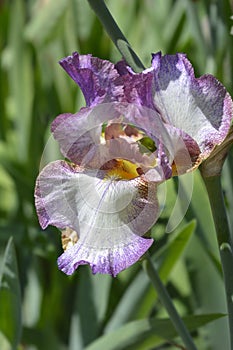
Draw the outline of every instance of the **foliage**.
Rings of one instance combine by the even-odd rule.
[[[43,164],[60,157],[56,144],[50,137],[50,123],[60,113],[77,111],[85,104],[79,89],[59,66],[57,61],[75,51],[116,61],[121,58],[85,0],[2,0],[0,4],[0,23],[2,29],[0,39],[1,58],[0,83],[0,258],[1,265],[0,284],[0,349],[72,350],[91,349],[175,349],[180,342],[166,317],[166,313],[156,296],[141,268],[140,263],[123,272],[115,280],[108,276],[92,276],[87,266],[82,267],[70,278],[57,270],[56,259],[61,252],[60,234],[55,228],[50,227],[44,232],[40,229],[35,211],[33,195],[36,176]],[[177,198],[177,180],[166,183],[167,194],[162,213],[151,233],[156,241],[150,252],[177,308],[188,324],[200,349],[207,350],[229,349],[225,317],[219,318],[226,310],[223,282],[213,224],[207,197],[200,175],[197,171],[194,175],[194,188],[189,208],[181,224],[171,233],[166,233],[166,227]],[[107,0],[107,5],[125,35],[145,65],[149,66],[151,52],[161,51],[165,53],[185,52],[193,64],[197,75],[212,73],[233,93],[233,38],[230,34],[232,24],[230,0],[215,1],[167,0],[117,0]],[[233,216],[233,156],[231,152],[226,162],[223,172],[223,183],[225,190],[225,199],[231,224]],[[207,325],[210,320],[219,319]],[[182,197],[178,204],[182,205]]]

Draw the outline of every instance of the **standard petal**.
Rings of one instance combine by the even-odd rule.
[[[202,153],[202,158],[207,157],[210,153],[214,146],[221,143],[228,133],[232,116],[232,100],[221,83],[217,79],[210,75],[205,75],[199,78],[195,78],[192,66],[184,54],[168,55],[163,56],[159,53],[154,55],[153,54],[152,65],[154,69],[154,103],[160,110],[163,116],[163,120],[190,135],[197,143]]]
[[[78,164],[90,168],[99,169],[107,162],[113,159],[120,158],[125,159],[137,164],[145,171],[149,168],[156,166],[156,160],[155,155],[142,153],[141,151],[143,147],[140,148],[138,143],[129,137],[121,138],[121,137],[109,139],[103,144],[101,143],[102,123],[105,121],[102,114],[98,125],[92,124],[92,120],[89,120],[89,110],[85,108],[86,114],[82,116],[82,112],[76,115],[69,115],[67,114],[58,116],[54,121],[52,125],[52,131],[56,140],[60,143],[62,154],[76,164]],[[95,124],[98,120],[98,114],[95,119]],[[109,118],[109,114],[107,114],[106,118]],[[88,130],[90,124],[92,128]],[[122,125],[118,123],[117,125]]]
[[[63,155],[74,163],[79,164],[83,163],[84,165],[91,161],[101,143],[102,127],[105,122],[119,118],[120,113],[116,109],[114,103],[105,103],[91,108],[83,108],[77,113],[72,115],[64,114],[59,115],[53,122],[51,126],[51,130],[55,139],[59,142],[60,148]]]
[[[87,162],[92,159],[95,152],[95,148],[100,144],[100,138],[102,130],[102,122],[98,120],[97,123],[92,117],[90,121],[89,116],[93,110],[89,108],[84,108],[74,115],[70,114],[62,114],[57,117],[52,123],[51,128],[54,138],[58,141],[62,155],[77,164],[81,164],[85,158]]]
[[[157,184],[145,182],[139,177],[129,181],[121,180],[116,181],[112,175],[108,175],[107,171],[84,170],[79,167],[67,163],[63,161],[55,161],[43,169],[38,178],[35,193],[36,207],[41,227],[46,228],[49,224],[64,229],[68,227],[77,232],[79,241],[72,247],[67,249],[59,259],[59,266],[65,273],[70,274],[81,264],[87,263],[91,266],[93,273],[109,273],[115,275],[138,260],[154,241],[142,237],[156,221],[158,213],[158,205],[156,196]]]
[[[173,141],[174,153],[174,158],[172,164],[173,175],[181,175],[187,172],[195,169],[200,163],[200,155],[201,151],[196,142],[190,135],[186,134],[183,130],[176,128],[172,125],[166,124],[166,127],[169,133],[169,134]],[[162,159],[162,155],[158,158]]]
[[[124,92],[124,96],[122,100],[123,101],[134,104],[147,107],[149,108],[156,109],[153,99],[152,89],[154,76],[153,75],[153,71],[150,69],[145,70],[140,73],[134,73],[130,67],[128,67],[124,61],[119,61],[115,66],[122,78],[123,82]]]
[[[154,159],[153,155],[144,155],[138,152],[138,146],[123,145],[124,141],[119,141],[107,140],[111,146],[115,142],[114,146],[110,147],[101,143],[102,124],[109,122],[117,123],[132,124],[151,138],[157,146],[161,142],[167,150],[172,161],[175,157],[173,140],[166,127],[162,122],[156,111],[145,107],[132,104],[130,103],[111,103],[101,104],[92,108],[83,108],[80,112],[73,115],[61,115],[56,118],[52,124],[52,131],[55,139],[59,142],[62,154],[73,162],[77,164],[94,168],[100,168],[104,162],[116,158],[122,158],[141,163],[148,167],[151,157]],[[152,166],[156,164],[152,161]]]
[[[79,55],[76,51],[72,55],[64,58],[60,62],[60,64],[71,77],[80,87],[84,95],[88,107],[96,105],[100,103],[114,101],[120,101],[123,95],[123,87],[122,82],[117,71],[114,66],[111,62],[94,57],[91,55]]]

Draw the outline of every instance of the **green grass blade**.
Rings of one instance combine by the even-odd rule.
[[[172,240],[169,244],[160,250],[157,255],[156,260],[158,264],[158,269],[161,280],[165,283],[170,275],[176,264],[181,257],[189,241],[195,230],[196,226],[196,221],[192,220],[183,228],[178,233]],[[138,317],[145,317],[153,306],[157,297],[157,295],[153,287],[150,285],[140,304],[138,308]]]
[[[137,317],[145,317],[153,305],[157,297],[153,287],[149,286],[148,280],[143,271],[140,271],[137,276],[130,285],[121,299],[112,317],[109,321],[106,327],[107,331],[115,329],[125,322],[129,321],[135,314],[135,310],[137,310]],[[159,251],[155,256],[158,260],[159,266],[159,273],[163,282],[166,282],[170,274],[184,250],[195,229],[195,221],[192,221],[180,231],[172,241],[168,243],[165,248]]]
[[[28,139],[29,135],[30,119],[32,111],[32,106],[34,94],[33,70],[31,60],[31,54],[30,50],[25,43],[23,36],[23,30],[26,16],[25,11],[25,3],[21,0],[17,0],[12,3],[11,12],[9,23],[9,39],[8,44],[3,53],[3,57],[8,74],[9,84],[9,93],[7,103],[7,111],[14,125],[14,130],[9,140],[15,147],[14,152],[18,159],[25,161],[27,155]]]
[[[62,26],[61,25],[62,19],[69,4],[69,1],[63,0],[52,1],[44,2],[44,4],[41,3],[41,7],[37,10],[31,20],[25,28],[25,37],[30,41],[34,42],[36,46],[41,45],[52,39],[54,34],[57,30],[61,30]]]
[[[94,340],[97,336],[106,312],[111,282],[112,280],[110,276],[106,275],[93,276],[87,267],[79,271],[79,282],[77,288],[76,301],[74,311],[72,315],[69,343],[69,350],[75,350],[79,347],[80,349]]]
[[[0,332],[2,332],[9,341],[11,345],[13,350],[17,348],[21,335],[21,297],[19,280],[17,263],[14,246],[12,237],[10,238],[7,245],[5,252],[1,269],[0,280]]]
[[[144,319],[136,321],[131,322],[113,332],[109,332],[108,334],[104,335],[84,349],[87,350],[101,350],[105,349],[112,350],[122,350],[129,349],[147,339],[151,336],[153,336],[153,346],[159,345],[165,342],[164,340],[171,340],[178,335],[177,334],[170,320],[168,319],[159,319],[154,318],[150,319]],[[184,317],[183,320],[187,327],[190,331],[197,330],[195,329],[226,315],[220,314],[208,314],[204,315],[201,315]]]

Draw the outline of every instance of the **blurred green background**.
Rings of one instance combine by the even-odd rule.
[[[92,276],[88,266],[82,266],[72,277],[68,277],[57,269],[56,259],[62,253],[59,231],[51,226],[43,232],[39,226],[34,206],[34,186],[40,167],[50,160],[59,158],[57,147],[50,137],[50,124],[59,113],[75,112],[85,105],[80,90],[58,64],[59,59],[76,51],[82,54],[88,53],[115,62],[121,58],[85,0],[0,0],[0,22],[1,26],[0,43],[0,222],[0,349],[50,350],[175,349],[181,342],[175,335],[171,325],[158,321],[167,315],[143,271],[140,262],[120,274],[114,279],[109,276]],[[150,65],[151,53],[159,51],[166,53],[186,52],[194,67],[197,76],[211,72],[226,86],[231,95],[233,91],[233,37],[230,33],[232,24],[232,4],[230,0],[109,0],[105,2],[134,49],[147,67]],[[182,222],[173,233],[166,233],[165,229],[176,200],[178,180],[170,181],[166,184],[167,196],[160,219],[151,232],[156,241],[151,249],[151,253],[171,296],[181,315],[220,313],[226,312],[224,291],[215,235],[207,197],[198,170],[194,175],[194,188],[189,208]],[[205,326],[212,319],[207,317],[189,321],[199,350],[229,350],[226,318],[221,318]],[[230,223],[233,224],[233,157],[232,152],[226,161],[222,177]]]

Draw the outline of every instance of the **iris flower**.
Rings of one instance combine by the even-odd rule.
[[[147,232],[156,221],[159,214],[157,191],[159,184],[174,175],[179,175],[196,168],[223,144],[230,130],[232,115],[232,100],[222,84],[210,74],[195,78],[192,66],[184,54],[168,55],[154,54],[152,58],[152,67],[136,74],[123,60],[116,64],[87,55],[74,54],[59,61],[61,65],[82,90],[87,106],[75,114],[61,114],[53,121],[51,129],[54,137],[59,143],[61,152],[66,159],[49,163],[38,176],[35,192],[36,207],[40,224],[44,230],[49,225],[53,225],[61,229],[64,252],[58,259],[58,267],[68,275],[72,274],[79,265],[89,264],[93,273],[107,273],[114,276],[137,261],[151,246],[153,239],[146,236]]]

